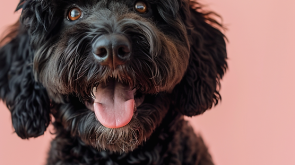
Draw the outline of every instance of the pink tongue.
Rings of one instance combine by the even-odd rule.
[[[106,127],[111,128],[119,128],[124,126],[128,124],[131,120],[133,116],[135,103],[133,90],[131,90],[129,86],[125,86],[122,84],[118,82],[112,81],[113,82],[109,82],[107,87],[103,87],[99,86],[96,90],[93,91],[95,96],[94,107],[94,111],[96,116],[100,123]]]

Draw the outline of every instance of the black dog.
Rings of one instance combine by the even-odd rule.
[[[227,67],[227,56],[224,35],[219,29],[223,27],[212,17],[219,16],[211,12],[205,12],[198,2],[185,0],[21,0],[16,10],[22,9],[20,20],[11,28],[11,32],[2,40],[0,52],[0,96],[6,103],[11,112],[13,126],[17,135],[24,139],[41,136],[52,120],[55,128],[56,138],[52,141],[47,164],[52,165],[147,164],[156,165],[169,164],[204,165],[213,164],[211,157],[200,136],[195,135],[193,130],[184,119],[183,115],[192,116],[197,115],[217,104],[221,97],[219,93],[220,81]]]

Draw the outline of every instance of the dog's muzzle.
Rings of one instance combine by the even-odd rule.
[[[94,97],[91,103],[85,103],[88,108],[94,111],[97,119],[101,124],[108,128],[118,128],[123,127],[128,124],[131,120],[136,111],[137,107],[143,103],[144,99],[142,95],[138,97],[137,90],[132,86],[113,77],[109,77],[108,82],[104,84],[100,84],[92,90]],[[94,56],[96,61],[101,65],[107,67],[115,72],[118,66],[126,64],[127,61],[130,60],[131,52],[131,44],[127,37],[123,35],[119,34],[107,34],[99,37],[95,40],[92,46]]]

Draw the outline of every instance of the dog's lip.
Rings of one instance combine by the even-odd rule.
[[[91,101],[85,103],[86,107],[94,112],[97,120],[105,127],[114,129],[123,127],[130,123],[136,112],[138,107],[144,102],[145,96],[138,90],[131,85],[127,82],[120,79],[113,78],[109,78],[107,83],[101,83],[93,88],[92,91],[93,97]]]

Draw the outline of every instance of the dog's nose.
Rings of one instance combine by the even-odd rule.
[[[110,34],[106,35],[102,35],[94,42],[93,47],[93,53],[95,57],[100,63],[102,65],[107,66],[113,69],[117,68],[117,66],[125,64],[130,58],[131,52],[131,44],[127,37],[123,35],[117,34]]]

